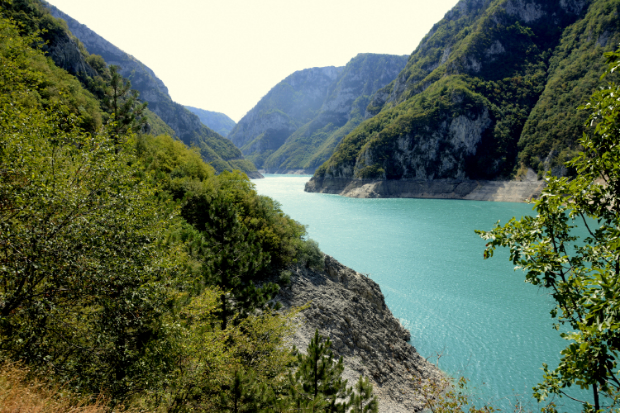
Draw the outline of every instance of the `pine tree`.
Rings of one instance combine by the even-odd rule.
[[[204,232],[205,238],[210,240],[209,250],[203,261],[203,271],[205,282],[209,285],[218,285],[224,292],[221,296],[220,317],[222,328],[226,328],[232,316],[236,314],[243,317],[265,304],[280,289],[275,283],[265,283],[258,288],[254,283],[257,273],[269,263],[269,256],[263,252],[256,233],[243,224],[240,211],[224,193],[211,198],[201,195],[191,198],[183,209],[183,214],[188,221]]]
[[[136,132],[142,131],[147,125],[144,113],[148,103],[139,103],[139,92],[131,89],[131,82],[120,75],[117,66],[113,65],[109,67],[110,77],[110,83],[103,100],[104,106],[112,116],[112,123],[109,129],[111,135],[116,145],[120,144],[120,137],[126,134],[130,129]]]
[[[364,376],[360,376],[359,380],[354,387],[354,393],[351,398],[351,406],[352,408],[351,413],[378,413],[378,401],[373,394],[373,386]]]
[[[329,338],[323,339],[316,329],[315,334],[308,347],[306,355],[298,354],[298,368],[292,380],[291,395],[297,409],[306,412],[345,412],[348,406],[347,401],[339,402],[338,399],[343,400],[348,399],[351,393],[351,389],[347,387],[347,380],[342,380],[342,373],[344,369],[342,356],[336,363],[331,347],[331,342]]]

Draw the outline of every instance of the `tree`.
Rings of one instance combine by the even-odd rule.
[[[307,354],[298,354],[298,366],[295,374],[291,376],[291,398],[296,408],[306,412],[345,412],[349,406],[347,401],[338,402],[338,399],[342,400],[350,398],[351,389],[347,387],[347,380],[343,380],[341,376],[344,369],[342,356],[336,363],[331,347],[331,342],[329,338],[323,339],[317,330],[307,349]]]
[[[378,413],[378,401],[373,394],[373,387],[369,380],[361,375],[354,387],[354,392],[351,398],[351,413]]]
[[[484,257],[489,259],[497,247],[509,247],[511,261],[526,272],[526,282],[548,289],[556,304],[550,314],[559,321],[554,327],[559,330],[561,325],[567,325],[571,331],[560,333],[569,343],[563,351],[559,366],[553,371],[544,364],[544,380],[535,389],[535,398],[543,401],[551,395],[568,396],[568,388],[575,385],[592,390],[592,401],[582,400],[584,411],[598,411],[602,408],[601,395],[605,395],[611,408],[618,404],[620,385],[618,366],[618,353],[620,346],[620,147],[620,85],[611,82],[606,88],[596,91],[584,108],[591,113],[587,123],[591,128],[579,141],[583,150],[567,165],[578,172],[574,180],[547,175],[547,186],[535,203],[536,216],[512,219],[504,226],[496,225],[492,231],[477,231],[487,242]],[[620,50],[605,55],[609,66],[607,73],[615,72],[620,66]],[[580,239],[579,232],[585,230],[586,238]]]
[[[130,130],[134,132],[140,132],[147,127],[147,121],[144,112],[148,103],[139,103],[139,92],[131,89],[131,82],[120,75],[117,66],[113,65],[109,67],[110,76],[109,85],[103,100],[104,107],[111,113],[111,126],[109,130],[112,137],[117,146],[120,142],[121,136],[126,135]]]
[[[207,285],[214,285],[222,288],[220,314],[222,329],[226,328],[231,317],[235,314],[244,317],[263,305],[279,291],[278,285],[267,281],[258,287],[255,283],[258,273],[269,264],[271,256],[265,253],[257,231],[246,224],[243,219],[240,203],[235,200],[235,193],[221,188],[214,193],[203,192],[191,195],[182,209],[184,217],[199,230],[203,232],[209,243],[208,249],[203,258],[203,275]],[[222,175],[236,176],[225,171]]]

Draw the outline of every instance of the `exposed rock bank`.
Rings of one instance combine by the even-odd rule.
[[[353,385],[361,374],[369,378],[373,383],[375,393],[380,397],[380,412],[408,412],[421,410],[422,403],[418,397],[412,378],[420,376],[425,379],[442,375],[438,368],[421,357],[409,343],[410,334],[393,315],[387,306],[379,286],[369,278],[341,264],[330,256],[325,256],[325,271],[314,271],[307,268],[294,268],[290,286],[281,290],[276,298],[285,308],[296,307],[311,303],[299,316],[300,325],[293,340],[298,349],[305,351],[317,327],[321,335],[331,337],[333,353],[344,358],[345,372],[349,385]]]
[[[448,179],[436,180],[370,180],[335,178],[318,178],[314,177],[305,185],[305,191],[334,194],[356,198],[422,198],[455,199],[508,202],[524,202],[529,199],[538,197],[545,185],[545,181],[497,181]]]

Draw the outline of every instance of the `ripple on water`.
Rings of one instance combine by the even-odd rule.
[[[553,302],[543,291],[523,282],[523,274],[513,270],[506,251],[498,251],[492,260],[482,260],[484,242],[474,233],[475,229],[491,229],[495,222],[531,214],[531,206],[527,204],[450,200],[410,199],[356,199],[324,194],[304,193],[303,188],[309,176],[267,175],[265,179],[254,180],[258,193],[270,196],[280,202],[285,213],[307,226],[309,236],[317,241],[323,251],[359,272],[368,274],[380,285],[390,309],[411,332],[412,343],[421,355],[435,362],[440,352],[439,367],[450,374],[467,376],[478,390],[476,394],[507,407],[516,393],[530,399],[532,387],[543,377],[540,369],[544,361],[554,368],[559,360],[559,352],[566,344],[553,329],[549,313]],[[580,411],[575,403],[566,402],[563,411]]]

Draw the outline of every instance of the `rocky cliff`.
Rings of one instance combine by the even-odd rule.
[[[379,286],[369,278],[344,266],[330,256],[325,256],[325,271],[314,271],[304,267],[292,268],[291,284],[280,292],[275,300],[283,304],[285,308],[299,307],[309,303],[309,307],[298,316],[299,325],[293,341],[301,351],[305,351],[317,328],[321,335],[330,337],[334,354],[343,357],[345,367],[344,376],[351,386],[362,374],[370,379],[380,400],[380,412],[394,413],[420,411],[422,406],[413,379],[439,378],[442,372],[419,355],[410,343],[415,340],[393,315],[387,306]]]
[[[316,115],[327,95],[329,87],[343,68],[329,67],[307,69],[295,72],[276,85],[239,122],[227,137],[250,159],[261,169],[265,159],[280,147],[293,132],[312,119]]]
[[[293,132],[280,147],[264,161],[262,168],[270,172],[276,172],[300,169],[312,172],[330,157],[336,146],[344,136],[362,122],[365,110],[371,95],[394,79],[407,62],[407,56],[380,55],[376,54],[359,54],[348,63],[329,87],[325,98],[316,116],[310,121]]]
[[[85,46],[89,53],[101,55],[107,64],[119,66],[121,75],[131,81],[133,88],[140,92],[140,98],[149,103],[148,108],[160,118],[174,131],[175,135],[187,145],[194,145],[200,148],[202,157],[214,166],[217,171],[239,169],[254,178],[261,177],[252,163],[244,158],[240,151],[229,141],[203,124],[197,116],[178,103],[173,102],[164,83],[157,77],[153,71],[135,58],[112,44],[84,25],[75,20],[52,5],[45,3],[46,6],[54,17],[64,20],[72,34]]]
[[[584,130],[583,121],[586,114],[577,110],[601,82],[602,54],[616,47],[620,37],[619,2],[610,0],[461,0],[425,37],[410,57],[406,66],[392,82],[374,94],[365,110],[366,120],[344,138],[329,160],[317,170],[307,190],[324,191],[323,185],[345,187],[344,181],[406,181],[431,182],[426,188],[434,188],[434,180],[483,181],[522,178],[529,167],[539,175],[550,169],[557,173],[568,173],[558,166],[571,156],[577,146],[576,140]],[[398,185],[390,183],[389,187],[397,194]],[[403,183],[409,194],[417,193]],[[360,191],[375,194],[387,191]]]

